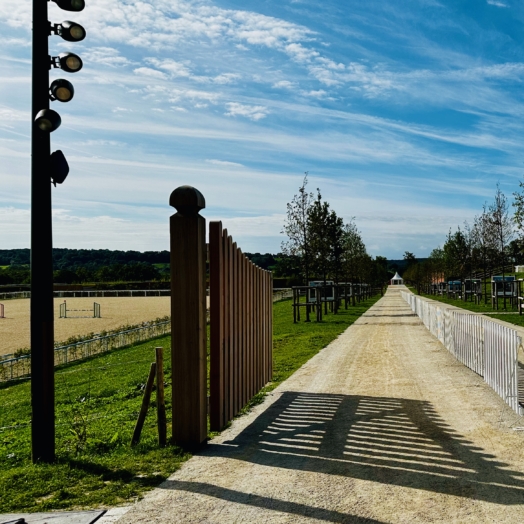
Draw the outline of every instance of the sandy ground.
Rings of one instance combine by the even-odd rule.
[[[237,421],[159,487],[131,508],[118,523],[295,523],[332,522],[361,523],[515,523],[524,522],[524,432],[514,430],[524,424],[476,374],[463,366],[432,336],[399,295],[399,289],[389,289],[385,297],[336,340],[277,388],[265,402]]]
[[[98,297],[94,298],[67,298],[67,309],[88,309],[92,311],[94,301],[101,305],[101,318],[59,318],[59,304],[64,302],[64,298],[55,298],[54,303],[55,325],[55,340],[62,341],[74,335],[82,335],[90,333],[98,333],[103,330],[114,329],[126,324],[135,324],[156,319],[170,314],[170,297]],[[12,353],[16,350],[30,345],[29,321],[30,299],[3,300],[5,308],[5,318],[0,318],[0,355]],[[88,312],[71,312],[71,315],[93,315]]]

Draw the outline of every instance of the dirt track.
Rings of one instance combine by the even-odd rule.
[[[156,319],[170,314],[170,297],[97,297],[93,298],[54,298],[55,332],[55,341],[63,341],[72,336],[93,333],[98,333],[103,330],[115,329],[126,324],[136,324]],[[30,346],[29,315],[30,299],[17,299],[13,300],[3,301],[5,308],[5,318],[0,319],[0,355],[12,353],[18,349]],[[66,300],[68,309],[93,309],[93,302],[101,304],[101,318],[59,318],[59,305]],[[88,312],[71,312],[71,315],[93,315]]]
[[[524,522],[524,432],[512,429],[524,424],[476,374],[459,364],[422,324],[399,295],[399,289],[390,289],[384,298],[347,331],[282,384],[265,403],[237,421],[169,479],[121,518],[118,523],[286,523],[291,522],[404,523],[515,523]]]

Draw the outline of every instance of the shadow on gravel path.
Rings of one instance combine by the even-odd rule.
[[[340,512],[306,505],[278,499],[265,497],[250,493],[246,493],[201,482],[189,482],[174,480],[168,480],[160,486],[165,489],[170,489],[190,492],[204,495],[227,501],[261,508],[265,510],[271,510],[334,523],[344,522],[355,524],[387,524],[371,518],[361,517],[354,515],[350,515]]]
[[[397,398],[285,392],[282,396],[232,441],[210,445],[201,455],[225,457],[273,467],[292,469],[344,476],[381,483],[408,487],[507,505],[521,504],[524,499],[524,474],[506,469],[505,464],[495,461],[493,456],[474,446],[442,421],[429,402]],[[215,486],[182,486],[180,482],[169,481],[161,487],[186,490],[201,489],[209,495],[227,499],[231,496],[248,497],[241,493],[235,495]]]

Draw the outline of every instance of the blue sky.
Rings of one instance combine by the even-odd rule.
[[[55,247],[154,250],[168,249],[169,194],[179,185],[192,184],[204,194],[208,207],[201,213],[209,220],[220,219],[245,251],[278,252],[286,208],[308,170],[310,190],[320,187],[323,196],[345,221],[354,216],[370,254],[398,258],[407,250],[422,258],[443,241],[448,230],[472,219],[494,195],[497,181],[509,198],[524,175],[523,27],[524,3],[511,0],[404,0],[388,1],[233,0],[88,0],[82,13],[68,13],[49,3],[50,21],[74,20],[86,27],[87,37],[82,43],[66,43],[58,37],[50,37],[50,54],[73,50],[84,59],[84,69],[76,75],[51,71],[51,78],[65,77],[75,85],[75,97],[69,104],[52,103],[62,117],[62,127],[52,134],[52,148],[64,151],[71,169],[67,182],[53,190]],[[30,0],[0,0],[0,248],[29,247],[30,185]]]

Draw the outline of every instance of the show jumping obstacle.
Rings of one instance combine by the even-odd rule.
[[[95,302],[93,304],[93,309],[68,309],[66,301],[64,301],[60,306],[60,313],[59,318],[101,318],[101,313],[100,304]],[[86,313],[88,312],[93,314],[91,315],[73,315],[67,314],[71,312],[79,313]]]

